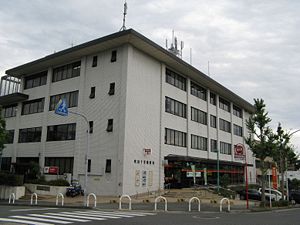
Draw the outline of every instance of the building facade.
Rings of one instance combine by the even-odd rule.
[[[194,181],[191,172],[195,171],[197,184],[216,183],[218,161],[220,177],[227,176],[231,183],[240,183],[244,181],[244,170],[245,162],[235,158],[234,149],[237,144],[245,145],[243,136],[247,135],[245,122],[254,110],[252,105],[203,73],[135,31],[130,29],[103,37],[53,54],[6,71],[7,76],[2,78],[0,100],[10,137],[2,156],[2,170],[12,170],[21,173],[30,161],[38,162],[42,170],[46,166],[58,166],[60,174],[69,173],[83,184],[85,171],[85,159],[88,135],[90,149],[88,157],[88,191],[101,195],[116,195],[127,194],[131,195],[162,189],[166,183],[173,187],[187,187],[193,185]],[[88,121],[88,125],[79,115],[71,114],[66,117],[55,115],[54,110],[56,105],[61,98],[67,99],[69,111],[84,114]],[[246,147],[248,177],[251,182],[256,176],[255,161],[250,150]]]

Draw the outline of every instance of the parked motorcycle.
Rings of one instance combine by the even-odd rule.
[[[68,187],[66,192],[66,196],[70,197],[74,197],[78,195],[82,195],[82,196],[84,195],[84,191],[81,187],[81,186],[78,181],[74,180],[71,183],[70,187]]]

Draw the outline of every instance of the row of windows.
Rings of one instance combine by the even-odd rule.
[[[180,102],[175,100],[168,97],[166,97],[165,100],[165,111],[172,114],[185,118],[186,118],[186,104],[184,104]]]
[[[186,133],[179,131],[167,128],[165,128],[165,144],[183,147],[186,147]],[[191,148],[194,149],[200,150],[207,151],[208,147],[208,139],[205,137],[195,135],[191,134]],[[220,141],[220,153],[223,154],[231,155],[232,150],[231,149],[232,144]],[[211,139],[210,138],[210,142],[211,152],[217,152],[218,150],[217,144],[217,140]]]
[[[72,91],[74,92],[69,92],[56,95],[54,95],[50,97],[49,110],[50,111],[54,110],[60,99],[65,99],[68,107],[70,108],[73,107],[77,107],[78,105],[78,91]]]
[[[165,128],[165,144],[177,146],[184,147],[186,147],[186,133],[179,131],[167,128]]]
[[[231,123],[227,121],[220,118],[219,121],[219,129],[226,132],[231,133]]]
[[[61,66],[53,69],[52,83],[53,82],[55,82],[75,77],[80,76],[81,61],[76,61],[76,62]],[[24,89],[28,89],[44,85],[46,85],[47,81],[47,71],[44,71],[25,77],[24,84]],[[117,60],[117,51],[113,50],[111,54],[111,62],[116,62]],[[98,56],[94,56],[92,62],[92,67],[96,67],[98,63]]]
[[[41,99],[37,99],[29,101],[23,103],[22,108],[22,113],[20,114],[24,115],[36,113],[43,112],[44,110],[44,98],[39,98]]]
[[[59,174],[69,173],[73,173],[73,168],[74,158],[72,157],[45,157],[45,166],[55,166],[59,167]]]
[[[186,78],[171,70],[167,68],[166,69],[166,82],[184,91],[186,91]],[[193,82],[191,82],[191,95],[193,95],[205,101],[207,101],[207,90],[204,88]],[[219,98],[219,108],[220,108],[226,111],[231,112],[230,104],[231,103],[226,100],[220,97]],[[237,116],[238,117],[242,118],[242,111],[239,107],[235,106],[233,106],[233,114]],[[216,105],[216,96],[214,93],[210,93],[210,103],[214,105]]]
[[[191,120],[202,124],[207,125],[207,113],[198,109],[197,109],[193,107],[191,107]]]
[[[200,150],[207,151],[207,138],[195,135],[192,134],[191,137],[191,147],[192,149],[196,149]]]
[[[53,70],[52,82],[55,82],[80,76],[81,61],[77,61],[77,62],[72,63],[55,68]]]
[[[74,92],[69,92],[56,95],[50,96],[49,110],[51,111],[54,110],[56,106],[60,99],[65,99],[68,106],[69,107],[74,107],[78,106],[78,96],[79,92],[77,91],[72,91]],[[45,100],[44,98],[40,98],[40,99],[31,100],[29,101],[23,102],[22,107],[22,115],[26,115],[36,113],[43,112],[44,110],[44,104]],[[17,105],[10,105],[12,106],[6,106],[3,110],[1,115],[5,118],[12,117],[16,116],[16,113]],[[115,82],[111,83],[110,82],[110,86],[108,94],[110,95],[114,95],[115,91]],[[89,97],[94,99],[95,95],[95,87],[91,87],[91,92]]]
[[[30,76],[29,77],[25,77],[24,89],[28,89],[44,85],[46,85],[47,81],[47,71],[44,71]]]
[[[142,160],[138,160],[134,159],[133,163],[134,161],[134,164],[145,164],[154,165],[155,164],[154,161]]]
[[[76,123],[72,123],[70,124],[65,124],[49,126],[47,128],[47,141],[56,141],[75,140],[76,132]],[[33,128],[28,128],[20,129],[19,132],[19,143],[36,142],[41,142],[42,127],[35,127]],[[9,144],[13,143],[14,137],[14,130],[7,130],[8,138],[7,143],[5,144]],[[108,132],[112,132],[113,130],[113,119],[108,119],[108,121],[106,131]],[[89,133],[93,133],[93,125],[94,127],[93,121],[89,121]]]

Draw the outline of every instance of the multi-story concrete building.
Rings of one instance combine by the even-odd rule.
[[[85,169],[85,157],[87,142],[87,123],[80,117],[70,113],[67,117],[54,114],[55,107],[61,97],[66,99],[70,111],[84,114],[89,122],[89,134],[90,152],[88,158],[88,191],[101,195],[135,194],[164,188],[164,183],[169,183],[173,186],[190,186],[193,182],[191,166],[195,164],[196,184],[204,184],[206,179],[209,183],[216,183],[218,155],[219,150],[220,177],[227,173],[233,183],[244,182],[244,161],[236,160],[234,156],[234,146],[244,143],[243,136],[247,134],[245,121],[254,110],[252,105],[211,78],[132,29],[103,37],[50,55],[6,71],[6,76],[2,78],[0,103],[2,107],[10,137],[2,156],[2,168],[21,172],[28,162],[33,161],[38,162],[41,168],[48,166],[59,166],[59,174],[70,173],[83,184]],[[256,177],[255,162],[250,150],[247,150],[248,176],[250,181]]]

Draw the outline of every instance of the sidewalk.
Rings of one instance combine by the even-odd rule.
[[[189,207],[189,199],[192,197],[198,197],[201,201],[201,211],[208,211],[217,212],[220,208],[220,201],[223,197],[212,194],[189,189],[182,189],[178,190],[173,190],[163,195],[167,200],[168,211],[182,211],[187,212]],[[131,198],[131,206],[133,210],[140,210],[153,211],[154,209],[155,199],[159,195],[149,193],[148,194],[133,196]],[[115,210],[119,209],[119,197],[115,196],[97,196],[97,209],[105,210]],[[58,206],[56,206],[56,196],[50,196],[44,195],[42,196],[38,196],[38,206],[53,207],[61,207],[62,200],[59,196],[58,202]],[[64,197],[64,207],[69,207],[84,208],[84,196],[77,196],[75,197]],[[246,201],[236,200],[230,200],[230,206],[231,210],[246,210]],[[30,195],[15,201],[15,205],[30,205],[31,196]],[[129,201],[128,198],[122,198],[122,209],[128,209],[129,205]],[[157,210],[164,210],[165,202],[159,200],[157,204]],[[259,204],[259,202],[249,201],[249,208],[256,208]],[[191,204],[193,212],[198,209],[198,202],[195,201]],[[91,195],[89,202],[90,207],[94,207],[94,199]],[[223,207],[223,211],[227,211],[227,204],[225,200]],[[8,205],[8,201],[1,200],[0,204]]]

